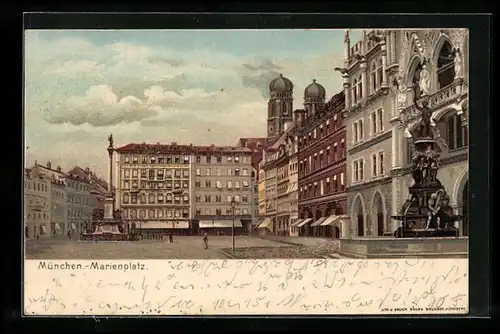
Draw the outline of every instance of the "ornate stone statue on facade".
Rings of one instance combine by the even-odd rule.
[[[419,80],[419,85],[420,91],[422,96],[430,95],[430,73],[426,65],[426,61],[424,60],[423,64],[422,62],[422,67],[420,71]]]
[[[453,50],[454,58],[454,65],[455,79],[464,77],[463,76],[462,71],[463,71],[462,64],[461,52],[460,49],[455,49]]]
[[[440,206],[442,199],[443,194],[444,196],[444,191],[440,189],[435,193],[431,194],[431,195],[428,201],[428,216],[427,223],[425,229],[426,230],[428,230],[431,225],[431,223],[434,223],[435,228],[440,228],[440,219],[439,213],[441,208]]]
[[[402,79],[399,75],[398,77],[394,79],[393,84],[396,88],[397,92],[397,104],[398,108],[405,108],[406,106],[407,97],[406,93],[408,89],[407,88]]]

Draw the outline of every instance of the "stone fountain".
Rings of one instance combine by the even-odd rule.
[[[412,134],[415,150],[412,159],[412,175],[414,182],[409,188],[409,195],[402,207],[399,215],[391,217],[401,222],[399,227],[394,232],[394,236],[398,238],[429,237],[458,237],[458,230],[453,223],[463,220],[462,216],[455,215],[452,208],[449,204],[449,197],[446,190],[437,178],[437,173],[440,166],[436,151],[436,141],[431,126],[431,117],[432,113],[428,105],[428,101],[424,99],[421,107],[415,100],[415,106],[422,114],[415,130]]]

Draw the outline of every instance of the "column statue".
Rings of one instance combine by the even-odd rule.
[[[421,112],[420,123],[418,127],[419,129],[418,134],[419,132],[419,138],[432,138],[431,121],[432,116],[432,112],[430,108],[428,106],[428,101],[423,101],[421,106],[417,103],[416,98],[415,96],[413,102],[414,102],[416,109],[420,111]]]
[[[398,76],[398,77],[393,80],[393,84],[396,88],[397,92],[397,105],[398,109],[407,107],[406,106],[407,96],[406,94],[407,88],[403,81],[401,77]]]
[[[453,50],[454,60],[454,65],[455,79],[464,77],[463,76],[462,72],[463,70],[462,65],[462,60],[460,48],[459,50],[458,48]]]

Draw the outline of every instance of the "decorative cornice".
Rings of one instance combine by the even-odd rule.
[[[392,179],[391,175],[385,177],[377,179],[362,183],[363,184],[358,184],[347,187],[347,191],[348,193],[355,192],[365,189],[370,188],[377,185],[382,185],[386,184],[391,183]]]
[[[370,147],[380,143],[392,137],[392,130],[388,130],[382,134],[365,141],[362,143],[348,150],[348,154],[354,154],[364,150]]]

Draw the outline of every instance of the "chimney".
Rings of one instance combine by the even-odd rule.
[[[48,169],[51,169],[51,161],[48,161],[46,165]]]
[[[61,167],[59,166],[57,166],[57,171],[60,172],[61,172]]]

